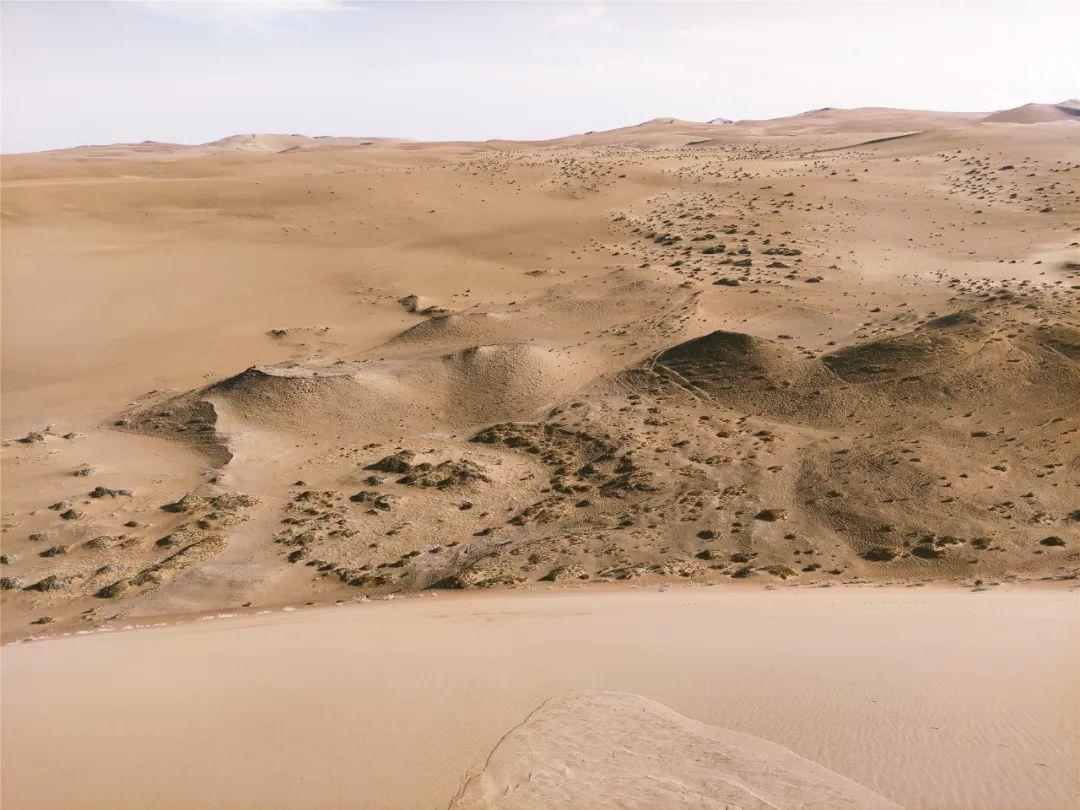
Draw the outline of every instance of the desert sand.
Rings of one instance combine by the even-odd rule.
[[[773,588],[818,602],[821,586],[948,585],[963,606],[1045,587],[1066,614],[1080,568],[1080,308],[1080,103],[1073,100],[983,113],[827,108],[773,120],[700,123],[669,118],[546,141],[420,142],[405,139],[244,134],[201,145],[144,142],[5,156],[2,162],[2,638],[6,643],[229,612],[327,606],[392,596],[511,590],[524,600],[549,589],[718,585],[740,596]],[[385,781],[368,804],[347,767],[279,762],[272,771],[302,772],[325,806],[446,806],[481,752],[493,767],[458,798],[461,807],[491,806],[522,773],[553,773],[519,755],[549,723],[576,737],[560,716],[640,716],[684,770],[666,803],[780,801],[793,790],[831,806],[988,807],[1065,807],[1074,795],[1074,733],[1053,720],[1065,684],[1076,685],[1075,661],[1048,636],[1029,639],[1056,662],[1054,704],[1001,731],[1011,747],[1055,740],[1037,774],[1018,775],[1005,753],[981,751],[979,770],[925,735],[877,748],[881,731],[851,747],[814,742],[814,723],[855,740],[862,714],[818,716],[819,704],[757,724],[708,697],[716,682],[664,692],[662,678],[547,678],[563,655],[535,659],[519,695],[464,731],[446,718],[417,767],[442,774],[410,795],[402,759],[363,771]],[[188,778],[190,749],[145,747],[122,772],[83,773],[63,799],[42,792],[39,767],[52,762],[25,729],[64,729],[75,704],[59,709],[77,655],[110,657],[111,645],[159,644],[154,680],[175,697],[191,680],[181,672],[184,644],[202,665],[218,651],[201,627],[5,648],[5,786],[23,807],[46,796],[69,805]],[[959,707],[943,728],[966,736],[995,700],[1033,700],[1028,686],[1009,696],[982,685],[965,704],[927,658],[913,617],[900,648],[914,682],[898,698]],[[497,651],[471,638],[449,648],[436,639],[412,652],[411,665],[438,672],[458,654],[474,669]],[[55,657],[57,686],[46,721],[18,675]],[[304,622],[229,625],[238,647],[258,655],[261,634],[288,635]],[[341,681],[292,688],[356,712],[357,689]],[[763,665],[740,682],[762,678],[784,702],[804,693],[781,666]],[[611,779],[652,774],[631,745]],[[514,795],[521,807],[551,804],[547,780]],[[263,792],[254,806],[304,806],[284,787]],[[594,763],[605,742],[575,750],[542,733],[550,748]],[[88,693],[117,688],[110,672],[79,675]],[[221,770],[208,794],[249,801]],[[143,704],[159,740],[168,699]],[[936,754],[951,775],[932,789],[923,775]],[[966,688],[985,659],[957,661]],[[699,785],[700,762],[729,760]],[[351,642],[318,625],[318,638],[350,649]],[[786,776],[751,789],[762,766]],[[232,681],[224,693],[247,702],[249,684]],[[367,691],[361,703],[369,715],[386,693]],[[529,627],[558,639],[560,620]],[[424,718],[406,723],[419,746]]]
[[[4,806],[24,808],[259,808],[756,807],[1047,810],[1076,806],[1078,751],[1078,621],[1076,593],[1010,585],[974,594],[957,588],[783,588],[676,586],[664,592],[620,586],[584,586],[541,593],[446,594],[199,621],[32,643],[4,647]]]

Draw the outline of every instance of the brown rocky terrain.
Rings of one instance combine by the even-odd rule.
[[[772,584],[983,582],[1072,579],[1080,572],[1080,327],[1075,293],[1080,289],[1080,123],[1074,101],[985,114],[829,109],[776,120],[706,125],[669,119],[545,142],[419,143],[400,140],[244,135],[196,147],[149,143],[5,156],[3,168],[3,637],[91,628],[109,620],[292,602],[326,602],[434,588],[544,587],[567,582],[755,581]]]

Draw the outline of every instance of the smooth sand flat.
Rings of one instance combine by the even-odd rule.
[[[768,590],[700,587],[438,596],[191,622],[165,627],[3,647],[3,796],[5,808],[445,808],[473,779],[505,779],[521,769],[550,769],[553,756],[587,759],[596,779],[571,778],[575,791],[617,783],[635,757],[678,750],[698,752],[669,769],[685,785],[725,773],[700,761],[735,739],[784,763],[818,787],[842,785],[848,792],[911,808],[1051,810],[1076,806],[1078,753],[1078,605],[1075,591],[1016,588],[975,593],[957,589],[863,587]],[[641,733],[658,738],[623,746],[607,772],[595,756],[611,737],[631,734],[624,712],[641,710]],[[523,733],[530,736],[531,762],[511,750]],[[774,795],[767,806],[835,806],[775,801]],[[584,792],[578,806],[606,806]],[[631,795],[623,807],[654,806]],[[567,735],[578,741],[576,750],[558,744]],[[613,702],[595,691],[627,693]],[[588,718],[593,739],[578,733]]]

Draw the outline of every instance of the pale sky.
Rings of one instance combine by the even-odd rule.
[[[968,111],[1001,109],[1032,101],[1055,102],[1080,95],[1080,70],[1075,37],[1080,17],[1078,0],[1025,0],[1021,2],[818,2],[811,0],[732,2],[496,2],[380,3],[321,0],[282,2],[49,2],[6,0],[0,5],[2,93],[0,150],[8,153],[95,143],[152,140],[198,143],[241,132],[408,137],[422,139],[542,138],[622,126],[665,115],[688,119],[777,117],[820,107],[885,106]]]

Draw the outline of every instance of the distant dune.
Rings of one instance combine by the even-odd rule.
[[[629,143],[666,145],[684,136],[709,137],[750,130],[755,134],[784,135],[829,135],[847,133],[913,132],[966,126],[978,123],[1037,123],[1076,119],[1080,114],[1080,100],[1070,99],[1057,104],[1032,103],[994,112],[947,112],[868,107],[846,109],[827,107],[773,119],[737,120],[718,117],[702,123],[670,117],[658,117],[635,125],[536,142],[501,139],[473,142],[464,141],[446,142],[444,146],[485,146],[489,148],[511,148],[515,145],[569,143]],[[155,155],[243,153],[269,154],[316,149],[343,149],[367,147],[400,147],[411,144],[424,149],[433,146],[397,137],[364,137],[312,136],[297,134],[250,133],[230,135],[207,143],[191,145],[150,141],[104,145],[89,145],[50,151],[55,156],[118,158]]]
[[[1011,109],[999,111],[980,120],[987,122],[1020,123],[1026,124],[1065,120],[1073,120],[1080,121],[1080,104],[1075,100],[1068,100],[1059,104],[1027,104]]]
[[[753,127],[770,134],[814,134],[848,132],[873,132],[912,131],[969,125],[981,119],[984,113],[972,113],[933,112],[884,108],[863,108],[847,109],[823,108],[784,118],[753,121],[737,121],[738,126]]]

